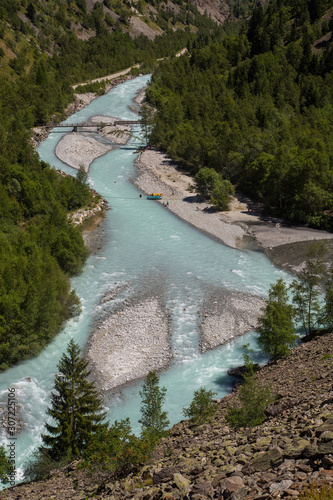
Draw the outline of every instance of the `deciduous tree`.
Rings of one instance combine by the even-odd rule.
[[[295,306],[296,314],[296,319],[300,321],[304,331],[307,335],[311,335],[316,328],[323,322],[323,303],[321,295],[323,291],[322,287],[323,281],[326,276],[327,272],[323,259],[326,249],[325,244],[321,242],[311,244],[308,255],[305,268],[299,272],[297,276],[293,281],[291,287],[293,294],[293,302]]]
[[[275,284],[271,285],[269,292],[269,297],[263,314],[258,319],[259,326],[257,327],[258,337],[258,343],[262,350],[274,361],[288,354],[291,347],[295,346],[297,337],[293,321],[294,313],[293,307],[288,303],[287,286],[282,278]]]
[[[142,391],[140,391],[141,401],[141,409],[140,409],[142,417],[139,421],[142,427],[142,436],[153,439],[159,438],[163,433],[170,423],[167,417],[167,413],[161,410],[165,400],[166,388],[159,388],[159,377],[155,372],[150,371],[144,383]]]

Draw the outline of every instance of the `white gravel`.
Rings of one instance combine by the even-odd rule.
[[[238,292],[229,291],[227,292],[217,293],[217,300],[211,300],[208,312],[204,315],[204,319],[201,325],[201,351],[204,352],[224,344],[237,337],[242,335],[256,327],[258,318],[262,311],[265,304],[265,300],[257,296]]]
[[[56,156],[63,162],[76,169],[79,169],[82,165],[87,173],[90,166],[94,159],[104,155],[104,154],[112,149],[112,145],[104,144],[89,135],[82,133],[73,132],[63,136],[56,146],[55,151]]]
[[[168,319],[157,299],[151,298],[117,313],[113,314],[100,324],[91,336],[86,351],[86,356],[93,366],[93,373],[101,390],[106,391],[147,375],[149,371],[158,371],[169,366],[171,355],[169,340],[169,326]]]

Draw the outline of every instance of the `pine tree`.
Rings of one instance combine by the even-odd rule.
[[[51,394],[51,407],[46,411],[53,419],[56,424],[45,423],[48,434],[42,434],[42,439],[47,448],[43,447],[52,460],[59,460],[64,457],[70,460],[78,459],[82,454],[87,444],[94,435],[107,428],[108,423],[103,423],[106,414],[102,412],[102,402],[93,382],[88,381],[89,372],[87,360],[80,357],[80,350],[78,345],[72,340],[68,343],[67,352],[63,354],[58,365],[59,372],[55,377],[55,388],[56,392]]]
[[[142,399],[140,409],[142,417],[139,422],[142,426],[142,436],[154,439],[158,438],[162,435],[164,430],[171,424],[167,418],[167,413],[161,410],[165,399],[166,388],[159,388],[159,376],[154,372],[150,371],[147,376],[140,395]]]
[[[293,321],[294,312],[292,307],[288,302],[287,292],[285,283],[283,279],[279,279],[275,284],[270,287],[269,294],[269,298],[264,313],[258,320],[259,325],[257,329],[258,333],[258,344],[267,355],[269,355],[271,360],[274,361],[288,354],[290,348],[296,345],[297,336]]]

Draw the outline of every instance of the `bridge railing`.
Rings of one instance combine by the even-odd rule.
[[[48,128],[75,128],[73,129],[82,128],[101,128],[105,126],[129,125],[140,124],[144,124],[145,122],[141,120],[116,120],[112,122],[105,122],[93,123],[89,122],[81,123],[64,123],[54,124],[50,123],[45,126]]]

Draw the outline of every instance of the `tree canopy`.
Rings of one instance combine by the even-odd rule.
[[[246,28],[234,35],[227,34],[223,28],[218,28],[208,41],[201,36],[192,44],[189,54],[161,63],[154,73],[147,95],[151,105],[158,108],[153,120],[151,143],[166,151],[175,159],[189,166],[195,175],[205,168],[213,169],[225,179],[264,204],[266,210],[295,222],[311,224],[316,227],[332,228],[333,190],[333,151],[331,138],[333,134],[333,45],[328,43],[324,49],[316,42],[332,28],[332,20],[326,23],[321,17],[332,4],[329,0],[321,2],[317,9],[313,7],[315,1],[291,2],[284,0],[274,0],[256,8]]]

